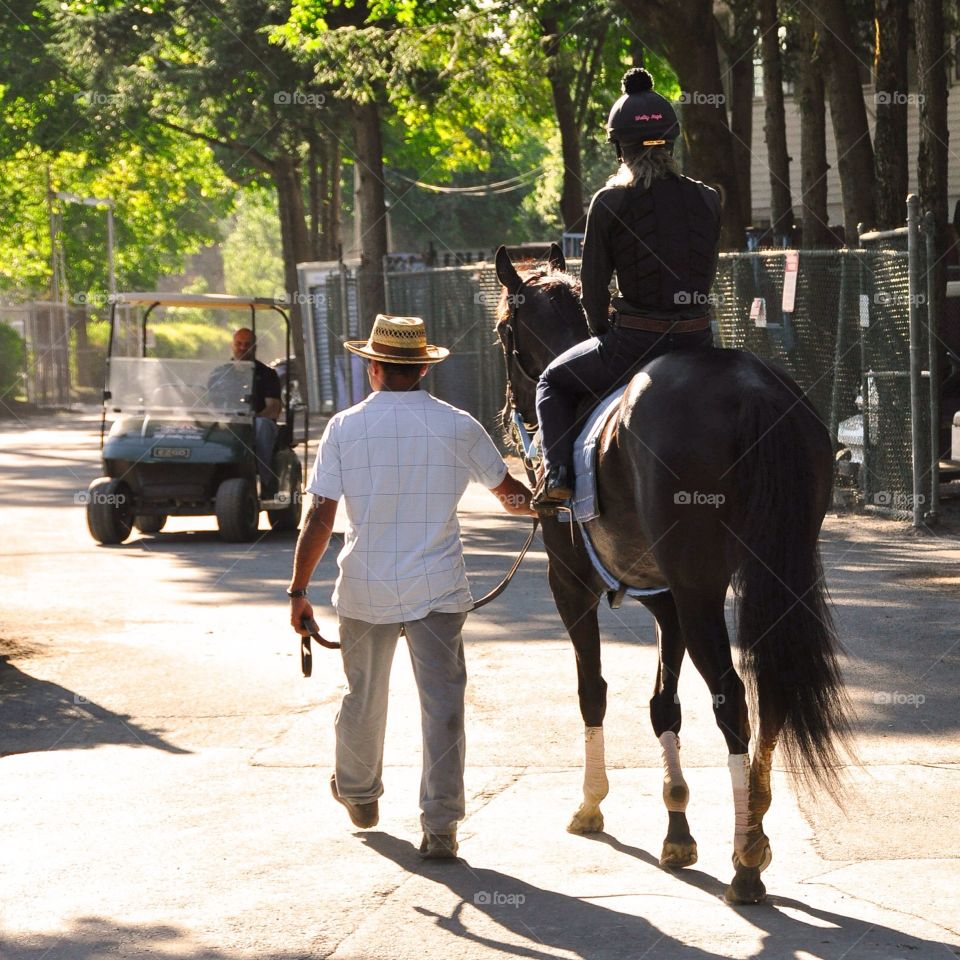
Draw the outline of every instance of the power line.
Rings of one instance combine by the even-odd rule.
[[[474,197],[481,197],[510,192],[529,186],[543,171],[542,165],[525,173],[503,180],[490,183],[463,187],[452,187],[426,183],[406,176],[395,171],[390,171],[391,175],[420,188],[436,193]]]

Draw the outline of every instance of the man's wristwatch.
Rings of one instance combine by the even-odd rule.
[[[307,599],[307,589],[286,589],[286,595],[292,599]]]

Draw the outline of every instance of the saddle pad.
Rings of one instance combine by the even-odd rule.
[[[575,441],[574,448],[574,468],[575,480],[572,510],[574,517],[579,523],[594,519],[600,515],[596,488],[596,448],[604,426],[619,404],[628,384],[618,389],[601,400],[595,408]]]
[[[596,452],[599,439],[604,427],[619,405],[621,399],[629,383],[601,400],[578,436],[574,446],[574,466],[575,476],[574,497],[571,505],[573,517],[581,526],[581,531],[590,560],[609,589],[615,591],[623,586],[604,565],[596,552],[588,531],[582,524],[600,516],[596,485]],[[638,598],[653,596],[665,592],[667,588],[643,588],[630,586],[625,591],[627,596]]]

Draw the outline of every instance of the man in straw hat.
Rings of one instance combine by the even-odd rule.
[[[334,798],[345,806],[354,825],[363,829],[377,824],[390,669],[397,639],[404,631],[420,696],[423,737],[423,771],[420,790],[423,836],[420,852],[425,858],[453,859],[457,852],[456,829],[464,814],[464,698],[466,678],[461,630],[473,602],[466,578],[456,509],[470,479],[490,488],[509,513],[532,517],[530,490],[509,475],[506,464],[483,427],[467,413],[434,398],[419,385],[429,366],[448,357],[448,349],[429,344],[421,318],[377,315],[369,340],[345,343],[347,350],[368,360],[367,375],[373,392],[358,404],[332,417],[322,437],[308,489],[314,496],[297,545],[290,589],[292,626],[303,634],[302,618],[314,615],[305,593],[310,577],[328,544],[339,499],[343,497],[348,521],[332,602],[338,614],[342,657],[349,688],[336,719],[336,767],[330,783]]]

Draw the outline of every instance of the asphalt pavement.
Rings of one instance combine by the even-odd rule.
[[[955,531],[920,537],[894,521],[829,516],[823,534],[824,564],[845,649],[844,672],[856,710],[858,763],[848,767],[844,805],[795,792],[782,768],[775,769],[773,806],[765,821],[775,858],[763,877],[770,895],[764,905],[733,908],[722,901],[731,872],[733,809],[724,747],[705,686],[688,661],[682,680],[682,758],[691,793],[688,815],[701,858],[694,868],[669,873],[656,865],[665,829],[659,752],[646,709],[656,663],[652,620],[638,603],[601,613],[609,704],[605,730],[611,786],[604,833],[582,838],[564,830],[580,798],[582,739],[573,655],[546,587],[546,558],[538,541],[505,595],[468,619],[467,800],[459,863],[423,863],[418,857],[419,716],[408,658],[400,646],[394,666],[380,825],[356,832],[326,788],[333,757],[333,720],[344,685],[337,652],[314,649],[314,677],[301,677],[297,639],[287,625],[285,595],[296,537],[267,532],[253,545],[223,544],[211,518],[172,519],[163,532],[104,548],[90,540],[79,495],[99,472],[95,422],[86,414],[0,421],[0,832],[0,956],[5,960],[97,960],[101,958],[415,960],[509,957],[656,960],[709,957],[838,960],[960,957],[960,708],[960,541]],[[462,512],[468,570],[476,597],[493,586],[509,566],[527,531],[524,521],[502,514],[487,490],[470,488]],[[327,602],[336,565],[333,547],[316,572],[312,596]],[[321,627],[336,633],[329,607],[317,609]]]

